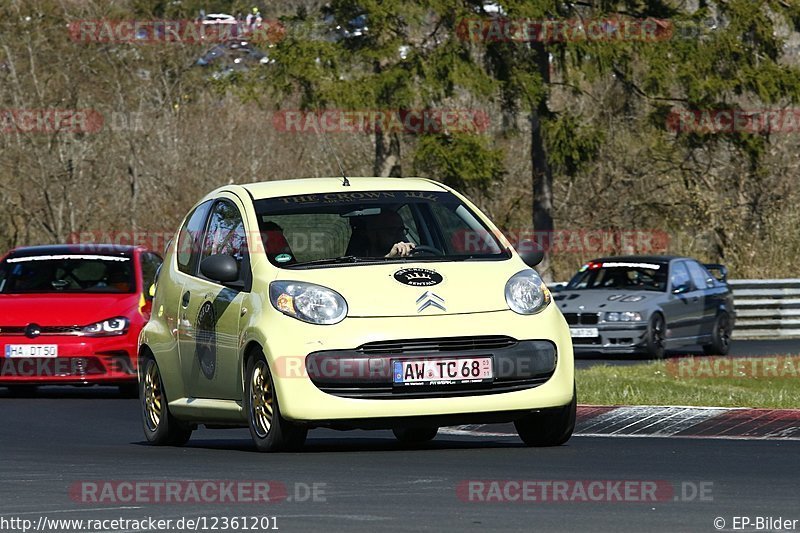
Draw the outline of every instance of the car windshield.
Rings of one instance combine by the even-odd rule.
[[[132,257],[109,255],[55,254],[9,257],[0,266],[0,293],[5,294],[34,293],[130,293],[135,291],[135,285],[132,261]]]
[[[508,259],[510,254],[492,233],[468,207],[451,192],[406,191],[366,191],[311,194],[256,200],[255,206],[263,242],[269,261],[284,268],[367,261],[440,260],[479,260]],[[414,244],[415,250],[407,257],[386,257],[397,242]]]
[[[665,291],[667,283],[667,263],[611,261],[605,262],[592,262],[585,264],[566,286],[566,290],[576,290],[599,289]]]

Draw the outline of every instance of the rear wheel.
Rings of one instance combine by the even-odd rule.
[[[152,355],[146,355],[142,361],[142,379],[140,385],[140,400],[142,411],[142,417],[144,433],[148,442],[155,445],[164,445],[181,446],[188,442],[192,432],[191,428],[174,418],[170,413],[158,365]]]
[[[723,311],[716,318],[712,331],[711,343],[702,346],[705,354],[709,355],[727,355],[730,348],[731,326],[729,314]]]
[[[576,420],[577,400],[575,389],[573,389],[573,400],[565,406],[550,409],[546,409],[528,415],[515,421],[514,425],[520,437],[526,445],[537,447],[558,446],[568,441],[574,430]]]
[[[665,337],[666,327],[664,317],[659,313],[655,313],[651,318],[647,328],[646,339],[646,348],[649,355],[655,359],[663,359],[665,354]]]
[[[244,406],[248,415],[248,426],[253,440],[258,450],[263,452],[286,451],[296,450],[302,447],[305,441],[308,431],[306,427],[294,424],[284,419],[281,415],[276,392],[269,368],[263,355],[259,354],[248,361],[246,372]]]
[[[436,437],[439,427],[427,427],[425,428],[394,428],[392,431],[399,442],[406,444],[421,444],[432,440]]]

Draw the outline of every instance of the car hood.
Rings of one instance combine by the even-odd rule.
[[[564,290],[554,294],[554,298],[559,309],[563,312],[593,312],[616,311],[634,311],[646,308],[659,298],[663,297],[664,293],[653,291],[643,291],[611,289],[591,289],[587,290]]]
[[[81,326],[117,316],[127,316],[138,304],[139,298],[138,294],[0,294],[0,326],[24,326],[34,323],[44,326]]]
[[[353,265],[311,269],[283,270],[277,279],[309,282],[325,286],[338,292],[347,300],[349,317],[372,317],[444,315],[501,311],[510,309],[505,300],[504,289],[509,278],[527,267],[515,258],[510,260],[491,261],[425,262]],[[439,275],[442,280],[432,286],[428,284],[438,280]]]

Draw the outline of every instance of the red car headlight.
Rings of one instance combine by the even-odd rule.
[[[82,328],[83,334],[87,336],[107,336],[122,335],[126,333],[130,324],[129,318],[121,317],[115,317],[91,324]]]

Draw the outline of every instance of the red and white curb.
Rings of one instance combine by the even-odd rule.
[[[678,406],[579,406],[575,435],[598,437],[672,437],[761,440],[769,439],[800,441],[800,410],[734,408]],[[475,435],[495,437],[511,437],[517,434],[491,430],[486,424],[441,428],[440,433],[454,435]]]

